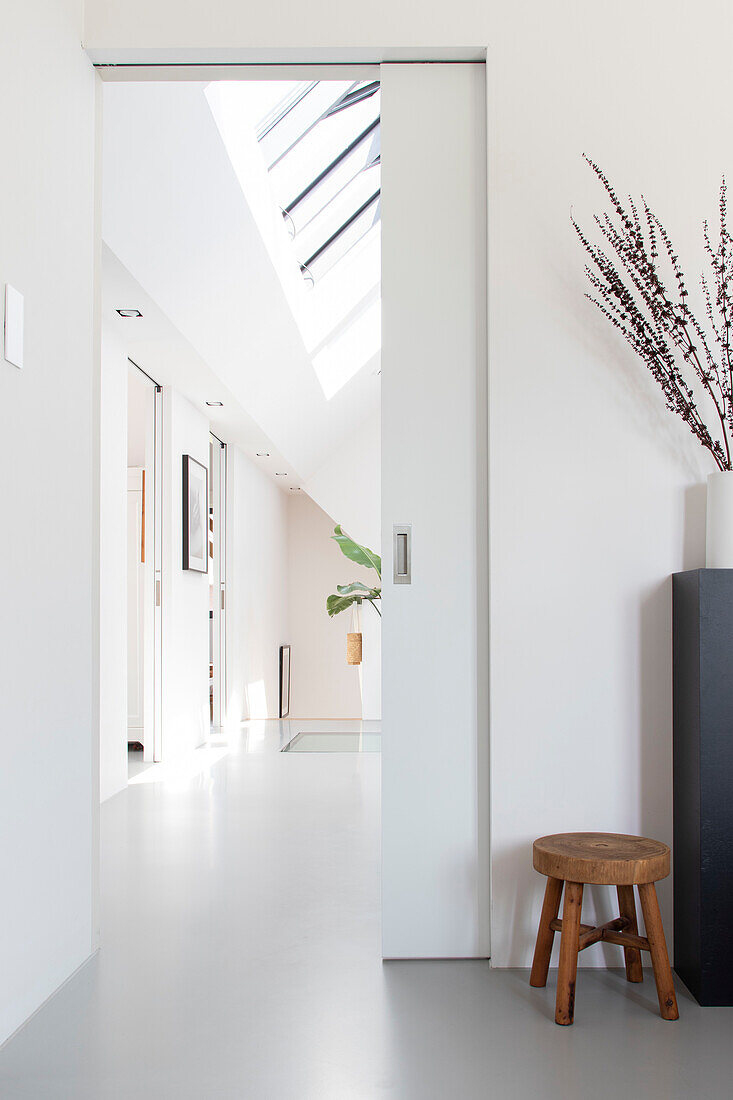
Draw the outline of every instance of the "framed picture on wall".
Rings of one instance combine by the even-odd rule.
[[[183,455],[182,476],[182,489],[183,569],[208,573],[208,536],[207,532],[208,502],[208,469],[189,455]]]
[[[279,669],[280,673],[279,681],[280,685],[280,701],[279,712],[280,718],[284,718],[288,716],[290,703],[290,669],[291,649],[291,645],[282,645],[280,649]]]

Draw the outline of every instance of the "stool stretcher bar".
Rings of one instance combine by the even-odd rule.
[[[621,917],[596,927],[584,924],[580,924],[580,933],[578,947],[579,952],[598,942],[607,942],[626,947],[647,951],[651,950],[648,939],[625,931],[631,922],[626,918]],[[553,932],[562,932],[563,920],[555,918],[549,924]]]

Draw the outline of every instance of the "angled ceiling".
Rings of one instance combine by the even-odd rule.
[[[102,247],[102,324],[113,332],[131,360],[158,384],[174,386],[207,417],[213,432],[223,440],[237,445],[267,475],[282,489],[301,486],[301,478],[234,395],[180,333],[158,306],[136,281],[107,246]],[[123,318],[116,312],[120,309],[140,310],[141,317]],[[222,407],[209,407],[207,401],[222,401]]]
[[[105,279],[118,279],[111,287],[121,293],[125,277],[138,286],[169,327],[189,350],[190,356],[228,396],[227,404],[237,414],[230,428],[250,453],[258,438],[281,457],[297,482],[308,479],[380,405],[379,356],[374,354],[329,400],[325,395],[272,258],[234,170],[201,83],[153,83],[104,85],[103,238],[109,251],[105,259]],[[173,347],[170,340],[139,340],[150,372],[175,385],[181,359]],[[114,308],[105,287],[106,305]],[[208,387],[204,374],[198,381]]]

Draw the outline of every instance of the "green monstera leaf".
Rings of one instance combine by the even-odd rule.
[[[371,586],[359,580],[345,585],[337,585],[337,594],[328,595],[326,602],[327,614],[332,617],[364,601],[370,602],[381,618],[381,613],[377,603],[381,598],[381,586]],[[340,526],[336,526],[332,537],[338,544],[343,554],[350,560],[359,565],[374,569],[381,583],[381,558],[371,550],[357,543],[346,534]]]
[[[330,619],[342,612],[346,612],[352,604],[360,604],[363,598],[366,603],[371,604],[377,614],[382,618],[382,613],[375,602],[382,597],[379,594],[379,588],[375,588],[376,595],[372,596],[366,596],[361,593],[355,593],[350,596],[337,596],[336,593],[331,596],[326,596],[326,609]]]
[[[350,560],[358,564],[375,570],[381,581],[381,558],[373,551],[357,543],[338,525],[334,529],[333,539],[338,543],[343,554]]]
[[[327,597],[326,604],[326,609],[329,617],[333,617],[341,612],[346,610],[351,607],[354,603],[359,603],[364,597],[360,595],[353,595],[347,596],[332,594]]]
[[[356,593],[368,599],[381,598],[381,588],[372,588],[367,585],[357,581],[347,585],[337,585],[337,591],[340,595],[345,596]]]

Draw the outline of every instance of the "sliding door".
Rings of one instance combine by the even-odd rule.
[[[381,67],[382,94],[383,308],[382,387],[383,693],[383,951],[385,957],[479,957],[488,955],[488,797],[487,662],[486,237],[486,129],[485,68],[479,64],[386,64]]]

